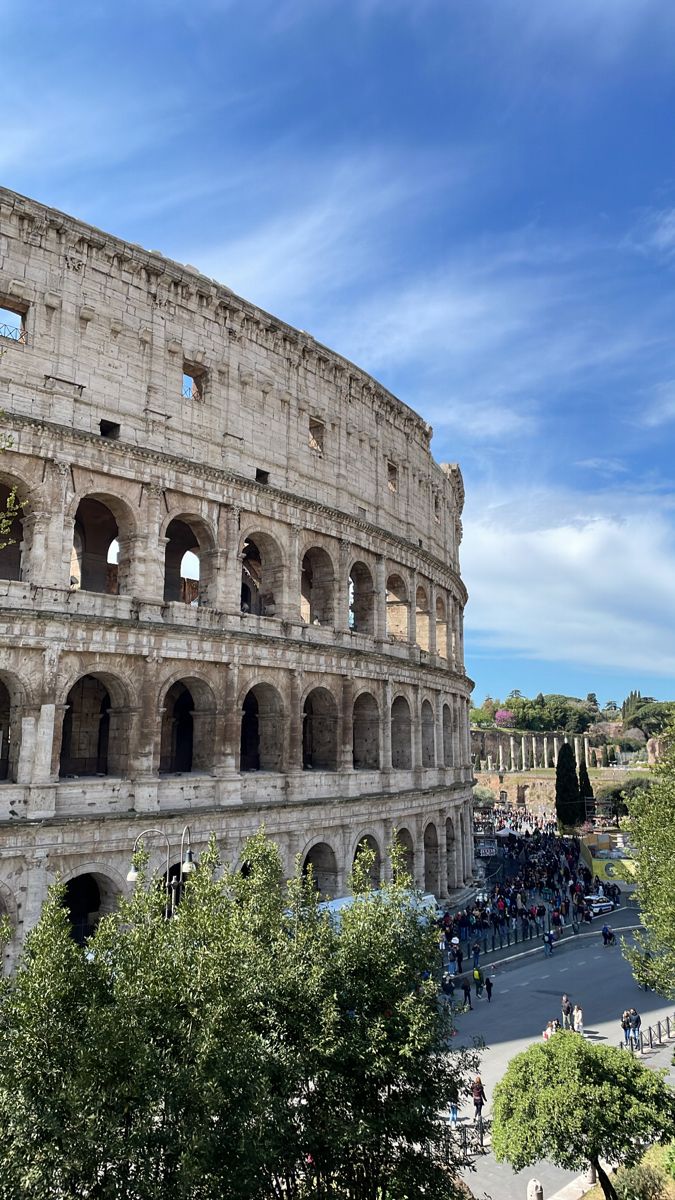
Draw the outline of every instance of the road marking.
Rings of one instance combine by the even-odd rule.
[[[548,974],[544,974],[539,977],[542,979],[546,979],[550,977],[550,975]]]
[[[586,964],[586,960],[578,960],[577,966],[578,965],[584,965]]]
[[[509,990],[510,989],[504,989],[500,990],[499,994],[507,994]]]

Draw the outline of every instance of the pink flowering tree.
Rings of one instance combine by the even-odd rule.
[[[504,728],[515,726],[515,716],[509,709],[498,709],[495,714],[495,724]]]

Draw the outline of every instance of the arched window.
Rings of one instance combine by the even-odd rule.
[[[398,574],[392,574],[387,578],[386,595],[387,633],[390,638],[401,641],[408,641],[409,611],[407,587],[402,577]]]
[[[391,708],[391,742],[392,764],[393,769],[408,770],[412,768],[411,720],[409,704],[403,696],[398,696],[394,701]]]
[[[379,742],[380,738],[379,723],[379,710],[375,698],[369,693],[362,693],[355,701],[353,711],[353,765],[355,769],[366,770],[377,770],[380,766],[380,755]]]
[[[12,743],[12,708],[10,692],[0,679],[0,781],[11,779],[10,766],[10,754],[13,750]]]
[[[243,544],[242,555],[241,613],[271,617],[279,614],[283,598],[283,565],[280,550],[274,539],[264,532],[256,532],[247,536]]]
[[[5,484],[0,483],[0,512],[10,517],[8,530],[0,535],[0,578],[17,581],[21,579],[21,564],[23,533],[23,511],[14,498],[11,514],[8,510],[12,488]]]
[[[93,934],[102,916],[112,912],[116,906],[119,896],[119,890],[111,880],[97,873],[83,873],[72,878],[66,883],[63,904],[69,914],[72,937],[81,946]]]
[[[425,874],[424,891],[435,895],[439,894],[439,850],[437,829],[431,822],[425,829],[424,838],[424,862]]]
[[[210,553],[213,549],[213,539],[207,526],[196,519],[174,518],[166,528],[166,539],[164,584],[164,601],[181,602],[195,607],[208,604],[212,573]]]
[[[424,651],[429,651],[430,642],[429,638],[430,632],[430,620],[428,596],[424,587],[418,586],[416,592],[416,641],[418,646]]]
[[[396,841],[402,852],[403,856],[403,864],[405,873],[414,884],[415,855],[413,839],[410,831],[406,828],[402,828],[396,831]]]
[[[354,632],[372,635],[374,631],[374,605],[373,582],[371,572],[363,562],[355,562],[352,567],[349,579],[349,628]]]
[[[370,883],[372,888],[378,888],[380,885],[382,864],[379,846],[375,838],[371,835],[365,835],[359,842],[354,855],[354,862],[356,862],[361,852],[365,850],[372,852],[373,856],[373,860],[369,872]]]
[[[426,699],[422,705],[421,720],[422,718],[422,763],[423,767],[428,768],[435,766],[435,736],[434,713],[431,703]]]
[[[338,872],[336,858],[331,846],[324,842],[321,842],[312,847],[305,857],[303,864],[303,874],[308,874],[311,867],[313,881],[321,898],[327,900],[336,896],[338,883]]]
[[[447,615],[445,601],[441,596],[437,596],[436,601],[436,651],[439,656],[447,659],[448,653],[448,638]]]
[[[279,694],[270,684],[260,683],[251,689],[245,696],[242,707],[240,758],[240,772],[261,770],[266,771],[282,771],[284,730],[283,709]]]
[[[453,739],[452,716],[451,708],[448,704],[444,704],[442,715],[443,751],[443,762],[446,767],[454,766],[453,751]]]
[[[67,709],[64,717],[60,758],[60,773],[61,777],[74,776],[91,776],[123,773],[126,756],[126,748],[119,736],[119,726],[116,730],[117,735],[111,748],[111,696],[101,680],[92,675],[85,675],[74,684],[66,699]]]
[[[195,705],[191,691],[179,680],[169,688],[165,698],[161,729],[160,772],[168,774],[189,773],[193,765],[193,745],[194,731],[193,714]]]
[[[334,576],[333,565],[327,552],[319,547],[314,547],[306,552],[303,558],[301,576],[301,618],[307,624],[334,626]]]
[[[308,770],[337,770],[337,706],[334,696],[325,688],[316,688],[310,692],[305,701],[303,712],[303,769]]]
[[[123,591],[128,578],[130,566],[127,549],[121,555],[121,546],[128,547],[128,542],[120,540],[120,530],[117,517],[108,504],[94,496],[87,496],[80,501],[75,518],[70,570],[70,586],[75,589],[116,595]],[[117,506],[120,513],[124,513],[124,506],[118,501]]]

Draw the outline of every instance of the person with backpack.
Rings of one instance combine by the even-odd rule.
[[[471,1091],[474,1108],[474,1123],[481,1118],[483,1106],[488,1101],[482,1084],[481,1077],[477,1075],[472,1085]]]

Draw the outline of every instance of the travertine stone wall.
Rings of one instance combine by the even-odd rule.
[[[402,827],[417,881],[443,896],[473,873],[468,705],[471,686],[463,665],[462,615],[467,596],[458,571],[463,485],[457,465],[437,466],[429,452],[431,430],[416,414],[350,363],[196,272],[0,189],[0,308],[14,315],[18,333],[0,338],[0,406],[11,445],[0,457],[0,485],[14,489],[22,507],[14,545],[0,552],[0,892],[20,932],[35,920],[52,875],[93,876],[102,912],[122,888],[133,837],[150,820],[175,833],[188,814],[197,843],[213,828],[235,859],[243,838],[263,820],[282,846],[289,870],[297,853],[312,862],[327,891],[342,891],[359,840],[372,838],[382,858],[393,825]]]

